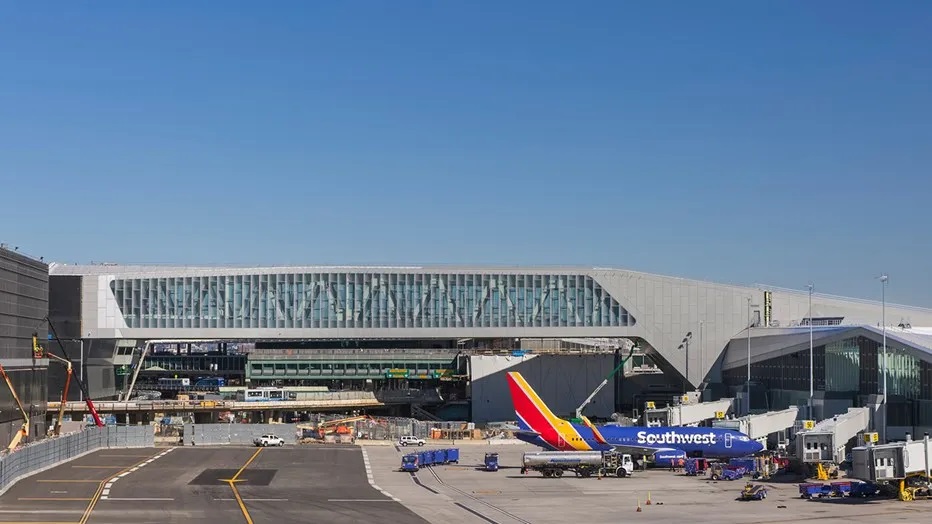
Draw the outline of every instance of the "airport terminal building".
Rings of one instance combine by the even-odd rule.
[[[0,440],[9,443],[28,417],[29,421],[29,436],[23,441],[44,437],[46,424],[48,359],[33,359],[32,342],[32,333],[46,333],[45,317],[48,313],[48,266],[43,262],[18,252],[17,247],[0,244],[0,362],[10,379],[25,413],[20,410],[6,383],[0,384]]]
[[[748,344],[751,351],[750,404],[742,409],[761,410],[809,403],[809,324],[813,326],[816,413],[825,416],[851,405],[865,405],[883,391],[878,346],[887,332],[889,413],[891,425],[916,428],[932,426],[928,408],[932,400],[932,333],[916,326],[932,326],[932,310],[886,304],[887,330],[880,326],[884,312],[879,302],[813,294],[810,312],[808,291],[720,284],[607,268],[385,267],[188,267],[52,264],[49,285],[55,323],[82,355],[92,396],[119,396],[122,374],[138,365],[139,348],[152,341],[178,345],[177,354],[158,356],[159,366],[143,363],[142,369],[171,374],[211,371],[237,373],[245,383],[328,383],[338,387],[379,387],[396,378],[408,387],[464,382],[473,421],[512,420],[504,371],[520,368],[553,408],[570,413],[614,367],[629,346],[605,341],[632,341],[664,372],[651,378],[624,376],[599,394],[589,413],[602,418],[649,397],[632,390],[651,391],[664,398],[686,390],[700,390],[706,398],[747,397]],[[241,354],[181,355],[199,341],[217,341],[252,348]],[[196,357],[206,366],[190,365]]]

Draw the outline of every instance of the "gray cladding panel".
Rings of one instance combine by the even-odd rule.
[[[613,369],[614,355],[539,355],[522,357],[482,356],[470,356],[472,409],[472,421],[479,423],[493,421],[514,421],[516,417],[507,382],[507,372],[518,371],[557,416],[565,416],[574,413],[576,408],[601,382]],[[585,415],[608,418],[615,411],[614,387],[605,387],[584,411]]]

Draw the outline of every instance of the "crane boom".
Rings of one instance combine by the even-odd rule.
[[[66,359],[48,352],[43,355],[61,363],[66,366],[66,378],[60,401],[58,415],[54,429],[54,436],[60,436],[65,407],[67,402],[70,385],[73,375],[73,367],[71,362]],[[37,337],[35,334],[33,340],[34,354],[41,356],[41,348],[38,344]]]
[[[87,387],[83,380],[78,377],[74,377],[82,391],[84,400],[93,419],[97,427],[104,427],[104,424],[95,408]],[[45,319],[48,323],[51,331],[58,345],[64,359],[70,363],[72,362],[65,349],[63,344],[56,331],[53,324],[47,316]],[[35,332],[33,335],[34,345],[34,352],[41,352],[41,349],[38,345],[38,336]]]
[[[632,357],[637,346],[636,344],[631,347],[628,355],[620,361],[620,362],[582,403],[576,410],[575,415],[576,419],[584,422],[584,418],[582,414],[583,409],[588,405],[601,390],[605,387],[615,374],[622,369],[627,361]],[[589,422],[586,419],[585,422]]]
[[[28,436],[30,420],[28,415],[22,404],[11,380],[2,365],[0,365],[0,373],[5,381],[18,408],[22,414],[24,421],[21,427],[11,441],[7,449],[11,451],[17,447],[22,440]]]

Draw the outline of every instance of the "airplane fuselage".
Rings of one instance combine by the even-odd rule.
[[[577,442],[572,442],[578,437],[572,437],[568,440],[557,434],[532,436],[519,434],[517,438],[550,450],[567,451],[582,449],[608,450],[618,446],[647,446],[659,449],[680,450],[691,456],[700,456],[710,458],[734,458],[747,456],[760,450],[760,445],[741,433],[732,430],[719,428],[689,427],[598,426],[598,430],[607,444],[599,443],[592,430],[584,425],[567,422],[579,436]]]

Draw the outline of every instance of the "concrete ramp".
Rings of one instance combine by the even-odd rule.
[[[736,419],[728,420],[717,420],[713,422],[713,427],[717,427],[734,429],[746,434],[754,440],[765,438],[771,434],[786,430],[793,427],[796,421],[798,414],[798,408],[794,406],[785,410],[745,416]]]

